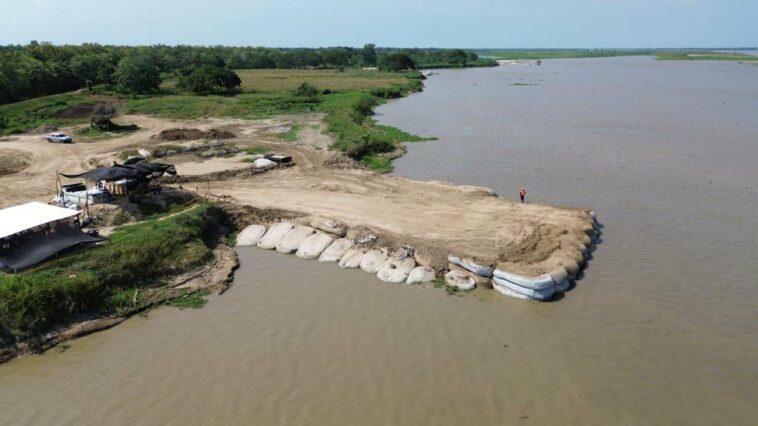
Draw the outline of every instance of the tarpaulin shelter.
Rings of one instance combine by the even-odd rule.
[[[32,202],[25,204],[11,207],[0,210],[0,270],[20,270],[36,264],[64,250],[78,245],[103,241],[105,238],[84,234],[71,223],[71,219],[82,213],[71,209],[53,206],[37,202]]]

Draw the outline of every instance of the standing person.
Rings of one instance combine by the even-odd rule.
[[[522,186],[519,193],[521,202],[523,204],[525,203],[526,191],[524,186]]]

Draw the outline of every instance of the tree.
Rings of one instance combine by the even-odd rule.
[[[118,64],[114,72],[114,80],[116,83],[118,91],[125,93],[136,94],[145,94],[158,91],[160,85],[162,81],[158,67],[154,65],[150,57],[139,53],[132,53],[123,58]]]
[[[293,93],[295,96],[314,97],[318,95],[318,89],[314,86],[307,82],[303,82]]]
[[[460,66],[465,67],[469,58],[469,54],[464,51],[465,50],[459,49],[455,49],[446,53],[445,55],[449,63],[456,66]]]
[[[238,75],[234,71],[212,64],[206,64],[197,68],[185,76],[180,77],[178,84],[180,88],[191,91],[196,94],[205,95],[213,93],[228,93],[233,91],[241,85],[241,81]]]
[[[364,66],[371,67],[376,66],[377,60],[377,55],[374,44],[365,44],[361,52],[362,60]]]
[[[350,60],[350,54],[349,50],[345,48],[338,47],[336,48],[332,48],[326,49],[322,55],[324,62],[329,65],[338,69],[342,69],[349,64]]]
[[[395,53],[383,57],[381,61],[380,67],[384,70],[398,72],[396,71],[409,70],[416,69],[416,65],[414,61],[408,55],[401,53]]]

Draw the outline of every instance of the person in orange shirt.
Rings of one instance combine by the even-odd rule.
[[[522,186],[519,193],[521,202],[522,204],[525,203],[526,191],[524,186]]]

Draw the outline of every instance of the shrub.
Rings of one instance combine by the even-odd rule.
[[[317,96],[319,92],[316,87],[307,82],[303,82],[298,88],[294,90],[293,94],[296,96],[313,97]]]

